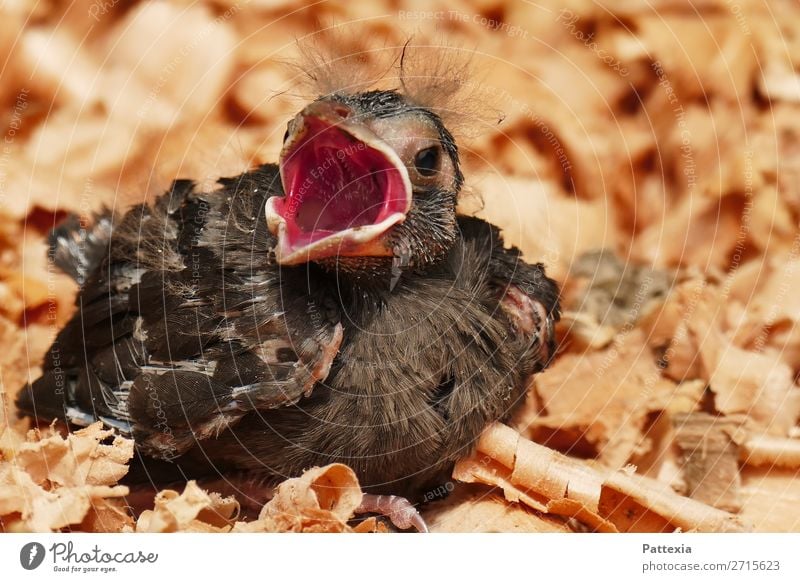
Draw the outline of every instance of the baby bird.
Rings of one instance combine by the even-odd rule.
[[[483,220],[457,215],[456,204],[463,179],[456,142],[440,115],[400,89],[328,92],[309,104],[289,122],[278,164],[266,164],[236,177],[220,179],[218,189],[203,193],[191,181],[179,180],[153,204],[133,207],[119,221],[101,214],[88,234],[73,219],[52,232],[55,263],[80,283],[76,314],[56,338],[44,362],[42,376],[21,391],[16,404],[22,412],[47,422],[57,417],[76,427],[99,421],[134,439],[142,461],[177,469],[184,478],[207,471],[240,471],[275,480],[293,477],[310,467],[341,461],[355,470],[365,491],[383,495],[370,509],[396,514],[400,496],[415,500],[447,480],[455,460],[467,454],[487,424],[507,418],[523,401],[530,376],[546,367],[554,351],[553,327],[559,316],[558,289],[540,264],[526,264],[517,249],[506,247],[497,228]]]

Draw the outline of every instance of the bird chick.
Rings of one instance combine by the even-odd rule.
[[[446,480],[456,459],[467,454],[487,424],[507,418],[523,401],[530,375],[546,367],[554,351],[553,326],[559,317],[558,290],[541,265],[526,264],[516,248],[506,248],[497,228],[481,220],[457,215],[456,202],[463,183],[457,145],[439,114],[400,89],[329,92],[310,103],[288,124],[278,164],[267,164],[233,178],[221,179],[219,189],[202,193],[192,181],[179,180],[152,205],[137,205],[118,221],[100,215],[90,236],[81,236],[78,222],[69,220],[51,235],[55,262],[81,284],[75,315],[56,338],[45,359],[42,376],[21,391],[16,404],[22,412],[47,422],[57,418],[77,427],[100,421],[134,439],[144,467],[173,468],[184,478],[208,472],[244,471],[273,481],[295,476],[312,466],[341,461],[355,470],[365,491],[417,499]]]

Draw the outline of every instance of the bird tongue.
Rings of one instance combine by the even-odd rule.
[[[284,234],[281,243],[283,255],[299,256],[300,251],[307,251],[305,260],[324,256],[354,252],[356,248],[376,238],[405,217],[410,201],[410,188],[405,168],[395,154],[384,144],[369,145],[341,127],[333,125],[321,119],[307,118],[305,134],[286,156],[282,157],[281,172],[286,197],[272,201],[269,210],[283,222]],[[332,252],[332,245],[336,245],[336,252]]]

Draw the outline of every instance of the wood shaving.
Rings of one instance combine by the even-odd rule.
[[[362,494],[355,474],[349,467],[339,464],[333,464],[325,467],[307,470],[300,478],[287,480],[277,487],[274,498],[264,506],[257,521],[236,526],[233,531],[249,532],[260,531],[322,532],[337,532],[354,531],[347,523],[353,516],[355,509],[361,504]],[[358,531],[364,531],[374,527],[374,522],[370,522]]]
[[[686,488],[683,493],[692,498],[726,511],[737,512],[742,508],[739,493],[741,482],[738,464],[739,456],[739,447],[733,438],[738,428],[738,423],[731,419],[720,418],[704,413],[676,414],[672,421],[676,429],[674,441],[679,452],[680,468]]]
[[[158,493],[155,499],[154,509],[143,511],[136,523],[135,531],[143,533],[193,532],[216,532],[229,531],[238,509],[238,502],[231,497],[224,498],[214,493],[209,493],[200,488],[195,481],[189,481],[181,494],[173,490],[165,490]]]
[[[444,500],[433,503],[424,508],[423,515],[432,533],[485,532],[520,532],[567,533],[571,531],[565,519],[556,516],[545,515],[520,504],[508,504],[501,491],[472,485],[460,484],[453,486],[454,491]]]
[[[777,470],[773,467],[769,468],[765,467],[754,468],[746,467],[742,473],[742,488],[740,492],[742,500],[742,507],[741,517],[753,523],[756,531],[767,532],[783,531],[796,525],[796,511],[797,505],[800,501],[800,470],[796,469],[786,470]]]
[[[496,424],[485,431],[474,455],[459,462],[454,471],[454,478],[462,481],[483,483],[502,488],[507,499],[525,504],[541,512],[572,517],[598,531],[620,532],[647,531],[745,531],[749,526],[735,516],[673,493],[656,482],[630,473],[596,469],[525,439],[506,425]]]
[[[637,329],[626,335],[617,336],[615,345],[602,350],[564,355],[544,374],[536,378],[534,388],[545,413],[530,409],[522,413],[515,425],[536,441],[566,452],[598,458],[610,467],[621,468],[627,464],[631,456],[649,446],[645,432],[648,415],[666,408],[676,388],[674,383],[662,377],[652,356],[647,349],[644,335]]]
[[[785,435],[791,427],[795,425],[800,411],[800,393],[794,381],[794,374],[791,368],[781,361],[780,354],[773,351],[752,351],[737,347],[726,333],[721,318],[721,307],[718,300],[708,293],[704,292],[688,325],[698,347],[705,378],[715,395],[715,408],[726,415],[744,414],[754,424],[776,435]]]
[[[800,439],[777,437],[769,435],[759,435],[748,438],[742,445],[740,451],[740,458],[743,463],[754,466],[779,467],[794,469],[800,469]]]
[[[103,430],[100,422],[64,437],[54,432],[48,435],[38,430],[31,430],[24,440],[14,437],[7,427],[0,442],[0,528],[5,531],[24,531],[47,532],[81,524],[94,511],[89,523],[108,522],[108,513],[114,505],[107,501],[124,497],[129,488],[115,483],[128,472],[127,463],[133,455],[133,441],[113,435],[113,431]],[[113,438],[111,444],[101,443],[108,438]]]
[[[578,340],[584,346],[594,349],[604,348],[622,331],[633,329],[641,320],[646,318],[662,307],[672,285],[670,273],[635,264],[626,264],[610,249],[600,249],[581,254],[572,265],[570,275],[562,292],[562,301],[564,308],[564,325],[568,326],[570,339]]]

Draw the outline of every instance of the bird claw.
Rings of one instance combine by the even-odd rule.
[[[414,527],[419,533],[428,533],[429,531],[426,523],[414,505],[404,497],[392,495],[386,495],[364,494],[360,506],[356,509],[356,513],[376,513],[388,517],[395,526],[400,529],[407,529]]]

